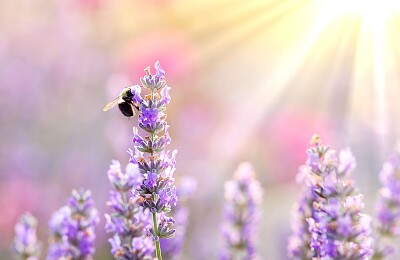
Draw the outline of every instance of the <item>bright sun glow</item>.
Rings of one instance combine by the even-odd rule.
[[[371,100],[370,105],[374,115],[371,123],[379,133],[385,134],[388,130],[390,123],[389,117],[390,105],[387,101],[389,96],[396,92],[398,87],[394,82],[393,77],[394,73],[397,69],[398,62],[394,58],[399,51],[400,38],[400,34],[398,30],[400,22],[400,0],[316,0],[314,3],[316,4],[319,16],[317,23],[325,26],[328,31],[329,27],[341,28],[338,35],[345,35],[346,31],[351,31],[356,37],[348,42],[356,45],[352,75],[353,75],[351,89],[353,97],[359,97],[352,99],[349,110],[357,115],[360,111],[360,100]]]
[[[263,66],[271,61],[269,73],[255,86],[250,98],[263,105],[254,110],[250,121],[246,118],[234,116],[237,111],[231,111],[232,115],[227,117],[217,130],[212,142],[217,150],[221,139],[228,143],[239,134],[247,137],[236,143],[226,156],[231,157],[240,151],[252,134],[250,130],[265,119],[266,115],[273,114],[277,100],[286,100],[285,96],[291,91],[290,87],[293,81],[304,87],[289,98],[299,95],[307,96],[309,92],[313,92],[312,96],[322,104],[338,103],[343,105],[337,111],[339,120],[349,132],[357,134],[361,125],[369,127],[384,137],[396,131],[400,133],[400,125],[398,121],[400,114],[400,103],[396,101],[400,95],[400,0],[296,0],[292,1],[276,0],[258,0],[249,5],[243,5],[238,13],[227,13],[210,20],[210,28],[239,21],[236,30],[227,30],[223,37],[209,38],[213,43],[204,48],[205,57],[219,53],[233,42],[239,42],[250,35],[254,36],[254,49],[282,47],[285,51],[269,57]],[[245,122],[248,126],[247,131],[234,127]],[[233,130],[227,133],[225,128],[228,123]],[[329,111],[331,105],[320,105]],[[259,14],[249,11],[253,10],[260,10]]]
[[[400,1],[396,0],[321,0],[317,0],[323,9],[328,13],[330,17],[338,17],[350,15],[357,16],[361,16],[363,20],[372,20],[375,22],[384,21],[391,18],[395,15],[399,13],[400,7]]]

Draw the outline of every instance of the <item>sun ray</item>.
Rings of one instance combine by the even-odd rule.
[[[281,1],[272,0],[268,1],[254,1],[245,5],[235,0],[230,6],[226,0],[217,5],[208,4],[211,9],[207,13],[215,14],[215,19],[205,20],[201,18],[203,11],[208,9],[207,4],[201,4],[201,10],[192,17],[180,17],[189,35],[193,38],[198,51],[195,58],[198,67],[212,67],[216,74],[235,71],[219,63],[231,59],[246,59],[246,52],[256,49],[266,58],[263,65],[266,75],[258,82],[252,82],[251,93],[246,93],[248,98],[258,104],[257,108],[241,106],[240,110],[253,112],[251,119],[235,117],[236,111],[228,111],[227,119],[237,118],[228,122],[223,120],[217,127],[212,140],[232,140],[237,133],[233,130],[226,134],[225,128],[235,129],[235,125],[247,124],[249,131],[263,122],[282,104],[290,104],[313,107],[321,111],[332,120],[337,128],[344,131],[352,131],[353,136],[361,126],[371,129],[375,134],[384,136],[394,132],[400,133],[400,124],[396,124],[394,118],[399,118],[399,105],[389,97],[400,95],[398,86],[400,78],[395,72],[400,66],[400,57],[399,2],[390,0],[313,0]],[[240,102],[243,94],[240,88],[243,84],[238,82],[238,86],[229,86],[230,94],[224,102],[227,104]],[[245,143],[251,134],[243,133],[244,129],[237,129],[242,135],[241,143]],[[225,88],[215,89],[217,95],[224,95]],[[233,154],[241,150],[238,142],[236,148],[229,151]],[[216,76],[212,74],[205,76],[216,80]],[[222,80],[213,84],[226,84]],[[279,52],[273,53],[275,47]],[[255,65],[250,61],[251,67]]]

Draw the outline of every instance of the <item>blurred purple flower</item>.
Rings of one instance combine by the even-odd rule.
[[[262,199],[263,191],[261,187],[260,182],[256,180],[252,166],[248,163],[241,163],[234,174],[234,179],[229,181],[225,182],[225,197],[226,201],[224,221],[222,225],[222,233],[225,243],[225,245],[220,254],[220,259],[236,259],[235,257],[240,257],[238,259],[253,259],[257,257],[255,246],[255,239],[258,221],[260,216],[259,207]]]
[[[394,252],[394,239],[400,235],[400,160],[400,143],[388,162],[384,163],[379,176],[382,187],[379,192],[379,196],[376,205],[377,214],[376,216],[377,222],[376,229],[377,233],[375,248],[375,253],[374,257],[378,259],[386,257]]]
[[[0,207],[2,210],[0,221],[0,233],[5,234],[12,234],[14,230],[15,219],[19,218],[24,211],[28,211],[32,209],[34,204],[35,206],[38,202],[38,195],[40,188],[37,184],[24,178],[20,178],[20,172],[13,172],[13,178],[6,178],[0,181]],[[8,239],[0,239],[0,247],[8,247],[10,242],[11,237]],[[29,193],[29,196],[24,195]],[[1,172],[7,174],[8,173]],[[20,191],[24,191],[23,193]]]
[[[189,200],[196,188],[196,182],[193,178],[189,177],[181,177],[178,181],[176,194],[179,198],[180,202],[177,206],[172,212],[175,221],[176,231],[175,236],[170,239],[165,239],[160,241],[163,255],[166,259],[179,259],[182,249],[184,242],[186,230],[188,223],[189,211],[187,207],[188,200]]]
[[[322,146],[318,136],[314,136],[312,140],[313,147],[307,151],[309,158],[306,164],[305,173],[307,177],[303,178],[306,192],[310,187],[312,194],[306,193],[307,211],[307,216],[303,215],[305,212],[298,211],[298,218],[305,219],[308,225],[307,229],[303,226],[294,230],[292,241],[297,241],[297,244],[293,242],[289,244],[288,253],[291,258],[297,259],[310,258],[310,257],[336,259],[368,259],[373,253],[371,231],[371,217],[360,213],[364,206],[361,194],[356,194],[354,184],[350,177],[351,172],[355,167],[355,161],[349,149],[343,150],[337,159],[335,151],[326,146]],[[300,242],[302,238],[306,238],[305,242],[309,242],[311,252],[304,242]],[[300,223],[304,226],[304,220]],[[312,205],[311,209],[308,207]]]
[[[125,174],[121,172],[121,166],[119,161],[113,160],[109,170],[107,174],[110,182],[113,186],[115,190],[119,191],[124,192],[130,191],[133,188],[138,186],[141,182],[141,176],[138,168],[137,165],[130,163],[127,165]]]
[[[148,210],[144,211],[140,209],[135,199],[129,199],[130,193],[132,189],[136,189],[141,182],[142,178],[137,164],[132,163],[128,163],[125,173],[122,173],[119,161],[112,161],[108,174],[109,180],[113,188],[109,193],[109,201],[106,203],[111,210],[111,214],[105,214],[106,222],[105,228],[107,233],[113,233],[113,237],[108,240],[111,245],[111,252],[115,259],[150,259],[154,251],[152,240],[144,235],[144,229],[151,224],[147,221],[150,217]]]
[[[300,167],[298,174],[296,179],[301,188],[300,195],[298,201],[294,206],[292,211],[291,224],[292,234],[289,238],[287,250],[288,252],[288,257],[291,259],[311,259],[313,254],[310,247],[311,241],[311,234],[308,228],[309,222],[314,220],[307,220],[312,216],[313,212],[313,203],[315,200],[315,195],[312,189],[312,184],[310,179],[308,175],[311,167],[306,164]]]
[[[15,237],[12,246],[12,252],[16,259],[31,260],[38,260],[41,249],[41,243],[38,241],[36,233],[37,225],[37,220],[34,216],[29,213],[25,213],[25,214],[21,216],[19,222],[15,226]]]
[[[49,224],[50,229],[52,234],[47,257],[48,260],[63,259],[91,259],[95,251],[94,245],[95,235],[94,231],[96,226],[99,222],[99,217],[97,211],[94,207],[94,203],[89,190],[80,189],[78,190],[73,190],[67,206],[63,207],[53,214]]]

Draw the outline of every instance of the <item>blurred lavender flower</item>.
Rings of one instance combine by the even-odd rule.
[[[371,235],[371,217],[360,213],[364,206],[362,194],[356,194],[354,184],[350,177],[351,173],[355,167],[355,160],[349,149],[343,150],[337,159],[335,151],[326,146],[322,146],[318,136],[314,136],[312,140],[313,147],[308,150],[308,159],[306,165],[309,168],[305,171],[308,179],[305,183],[311,188],[313,194],[307,194],[307,206],[312,202],[311,215],[302,217],[308,224],[308,230],[309,234],[305,233],[305,228],[303,225],[299,230],[303,231],[297,233],[297,240],[301,239],[301,235],[310,240],[310,245],[312,253],[312,257],[334,259],[368,259],[373,253],[373,241]],[[293,241],[292,248],[289,248],[289,256],[295,259],[309,259],[309,252],[305,249],[305,245],[300,242],[296,245]],[[306,254],[295,254],[301,252]],[[299,215],[303,212],[298,211]]]
[[[263,192],[260,182],[255,179],[255,175],[252,166],[248,163],[241,163],[234,174],[234,179],[226,182],[225,185],[225,198],[227,202],[225,208],[225,219],[222,225],[222,234],[226,244],[221,253],[220,259],[256,259],[257,255],[255,247],[255,238],[257,226],[260,217],[259,206],[262,200]]]
[[[380,173],[380,180],[382,187],[379,192],[379,195],[376,206],[377,213],[376,220],[376,228],[377,234],[376,238],[374,259],[381,259],[388,256],[394,252],[394,239],[400,235],[400,143],[399,141],[395,151],[388,162],[384,163],[383,167]]]
[[[300,195],[298,201],[294,206],[292,212],[291,222],[292,234],[289,238],[288,245],[288,257],[291,259],[311,259],[313,255],[310,247],[311,241],[311,235],[308,229],[308,224],[307,219],[312,217],[313,210],[313,203],[316,199],[311,186],[310,180],[308,176],[310,170],[310,166],[304,165],[300,167],[300,168],[296,178],[297,183],[299,184],[301,188]]]
[[[151,259],[154,252],[154,247],[151,238],[144,235],[143,229],[150,224],[149,220],[150,216],[149,211],[139,208],[136,200],[127,198],[132,189],[136,189],[141,182],[141,175],[137,164],[132,163],[128,163],[125,173],[122,173],[119,161],[113,161],[108,172],[108,177],[110,182],[113,187],[109,194],[109,200],[107,203],[111,210],[111,214],[105,214],[106,222],[105,228],[108,233],[113,233],[113,237],[108,240],[111,245],[111,252],[114,257],[121,260],[130,259],[138,260]]]
[[[196,182],[193,178],[189,177],[182,177],[178,179],[177,190],[177,195],[179,198],[180,202],[178,206],[172,212],[175,222],[176,229],[176,233],[174,237],[170,239],[165,239],[160,241],[163,254],[166,259],[178,259],[181,253],[184,242],[185,235],[186,231],[186,227],[188,224],[189,211],[187,207],[188,201],[196,189]]]
[[[25,214],[21,216],[19,222],[15,226],[15,231],[16,235],[13,242],[12,247],[12,252],[15,258],[15,259],[32,260],[38,260],[39,255],[41,250],[41,243],[37,239],[36,232],[37,224],[37,220],[34,216],[29,213],[25,213]]]
[[[78,190],[73,190],[67,205],[63,207],[53,214],[49,223],[49,226],[52,234],[47,257],[48,260],[63,259],[91,259],[95,251],[94,245],[95,235],[94,231],[95,227],[99,222],[99,217],[97,211],[94,207],[94,203],[89,190],[80,189]]]
[[[171,155],[169,151],[164,151],[166,144],[169,144],[171,140],[168,131],[169,126],[166,121],[165,106],[170,102],[169,89],[166,85],[165,78],[165,73],[157,60],[155,65],[156,71],[156,75],[151,75],[149,66],[145,69],[146,75],[141,80],[143,87],[149,89],[151,93],[142,98],[140,95],[141,90],[135,89],[133,94],[136,97],[134,101],[140,112],[138,123],[139,128],[144,131],[148,135],[143,137],[139,133],[139,129],[135,127],[133,129],[135,149],[131,152],[131,162],[138,165],[142,176],[142,182],[139,188],[134,191],[132,195],[136,196],[140,206],[144,209],[148,209],[152,213],[153,227],[149,232],[153,237],[155,244],[157,257],[162,260],[159,239],[172,237],[176,231],[173,228],[174,221],[163,214],[162,213],[171,211],[171,206],[175,206],[177,202],[176,190],[173,175],[176,163],[175,158],[177,151],[173,151]]]

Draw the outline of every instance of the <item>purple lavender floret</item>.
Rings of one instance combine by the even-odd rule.
[[[121,241],[120,236],[116,235],[109,239],[108,240],[111,245],[111,253],[114,255],[115,259],[122,260],[149,260],[153,259],[151,256],[154,252],[152,239],[148,237],[133,237],[130,244],[123,244]]]
[[[108,240],[111,245],[111,252],[115,259],[123,260],[126,259],[132,259],[139,260],[152,259],[152,255],[154,251],[152,239],[144,234],[144,229],[148,229],[150,216],[149,211],[139,208],[138,201],[134,197],[130,199],[132,189],[136,189],[141,182],[142,178],[137,164],[129,163],[126,167],[125,173],[122,172],[120,163],[113,160],[107,175],[113,188],[109,193],[109,200],[106,205],[111,209],[111,214],[105,214],[106,222],[105,228],[107,233],[112,233],[113,237]]]
[[[66,259],[91,259],[95,251],[94,245],[95,235],[94,231],[96,226],[99,222],[99,217],[97,211],[94,207],[94,203],[89,190],[80,189],[78,190],[73,190],[67,205],[63,207],[53,214],[49,224],[51,232],[51,237],[47,259],[49,260],[65,258]]]
[[[135,85],[130,87],[132,96],[132,100],[135,104],[139,104],[143,102],[143,98],[141,96],[141,86],[137,85]]]
[[[371,218],[361,212],[364,207],[362,194],[357,193],[350,175],[355,167],[355,160],[349,149],[343,150],[340,154],[338,159],[335,151],[326,146],[322,146],[318,136],[314,136],[312,140],[313,147],[308,150],[307,173],[307,183],[314,194],[310,197],[312,201],[311,215],[305,218],[308,225],[308,233],[311,235],[306,235],[310,240],[310,245],[312,257],[316,258],[339,259],[367,259],[373,255],[373,240],[371,234]],[[306,259],[298,256],[294,256],[295,259]]]
[[[140,80],[144,87],[154,90],[158,90],[164,87],[165,87],[166,83],[165,78],[165,72],[161,67],[159,62],[157,61],[155,64],[156,71],[156,75],[152,75],[150,71],[150,67],[146,67],[145,69],[146,75],[140,79]]]
[[[158,215],[158,226],[157,231],[152,227],[151,226],[148,230],[148,234],[150,234],[155,240],[159,240],[159,238],[170,238],[174,237],[176,230],[172,228],[174,226],[175,222],[175,221],[172,217],[168,217],[163,211],[162,213]]]
[[[382,187],[379,192],[379,195],[376,206],[377,213],[376,218],[376,230],[378,234],[376,239],[374,259],[381,259],[386,257],[394,252],[394,239],[400,235],[400,142],[397,148],[389,160],[383,166],[379,176]]]
[[[18,222],[15,226],[15,237],[11,248],[13,255],[15,259],[28,260],[38,260],[41,249],[41,243],[38,241],[36,233],[37,225],[37,219],[33,215],[29,213],[25,213],[25,214],[21,216]]]
[[[257,255],[255,247],[255,239],[257,226],[260,216],[260,211],[259,207],[262,200],[263,192],[259,181],[256,180],[252,166],[248,163],[241,163],[234,174],[234,179],[226,182],[225,185],[225,197],[226,201],[224,221],[222,225],[222,234],[224,239],[225,245],[220,255],[220,259],[255,259]]]
[[[188,224],[189,219],[189,210],[187,207],[188,202],[196,189],[196,182],[193,178],[189,177],[182,177],[178,179],[177,190],[177,195],[179,198],[180,202],[177,206],[172,212],[173,217],[175,221],[176,232],[174,237],[170,239],[165,239],[161,240],[161,247],[163,255],[166,259],[179,259],[181,253],[185,238],[186,228]]]

